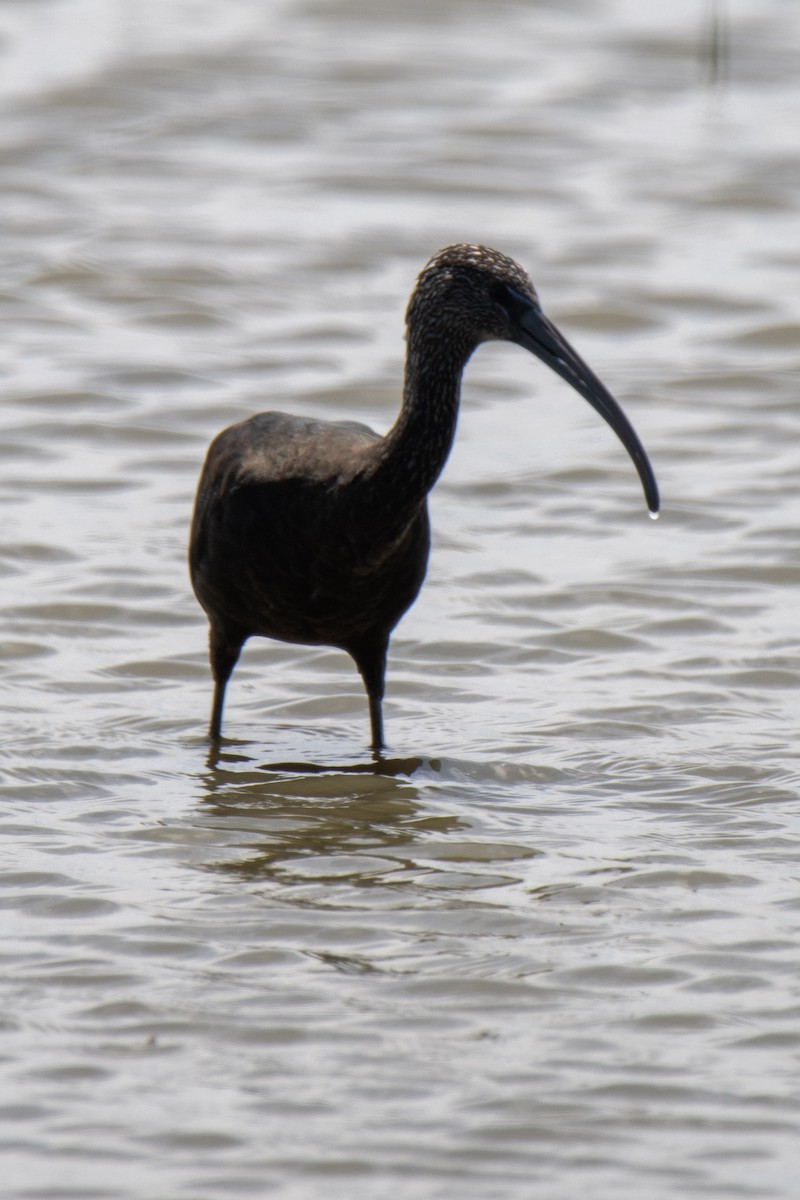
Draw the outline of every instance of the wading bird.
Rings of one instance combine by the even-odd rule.
[[[515,343],[538,357],[582,395],[615,431],[637,468],[651,514],[658,513],[659,499],[655,475],[637,435],[617,402],[544,314],[530,278],[513,260],[485,246],[453,245],[437,252],[420,273],[406,310],[407,348],[402,408],[394,425],[383,438],[361,423],[314,420],[272,412],[258,414],[221,432],[211,443],[199,482],[190,541],[190,568],[194,590],[209,619],[210,666],[215,684],[209,736],[219,740],[226,686],[246,639],[258,635],[293,643],[334,646],[351,654],[368,695],[373,750],[384,747],[382,708],[388,642],[395,625],[416,598],[425,576],[430,545],[427,498],[446,462],[455,433],[463,368],[478,344],[494,339]]]

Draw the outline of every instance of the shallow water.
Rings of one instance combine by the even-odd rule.
[[[2,406],[2,969],[0,1020],[4,1194],[19,1200],[258,1197],[439,1200],[795,1197],[800,1158],[800,891],[798,373],[798,10],[777,0],[673,3],[663,12],[630,0],[379,5],[209,0],[18,0],[0,9]],[[483,347],[468,368],[457,446],[433,498],[434,548],[427,586],[393,638],[386,710],[389,756],[376,766],[367,749],[367,708],[352,664],[336,651],[251,643],[232,681],[222,753],[210,760],[203,734],[210,700],[204,621],[186,583],[185,538],[196,478],[208,439],[225,424],[266,407],[392,424],[402,369],[402,310],[418,268],[438,246],[460,239],[495,244],[531,269],[546,308],[626,407],[657,467],[665,512],[649,522],[634,471],[612,434],[565,384],[512,346]]]

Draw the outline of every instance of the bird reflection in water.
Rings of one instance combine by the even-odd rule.
[[[407,883],[417,871],[430,872],[431,865],[419,866],[413,860],[432,840],[469,828],[463,817],[420,802],[419,787],[411,775],[422,772],[422,787],[429,774],[438,774],[439,764],[416,759],[385,759],[380,762],[347,764],[272,763],[259,764],[240,752],[222,754],[203,776],[204,802],[194,818],[203,830],[202,845],[213,853],[207,868],[243,879],[289,883],[312,891],[322,884],[329,903],[331,882],[355,886]]]

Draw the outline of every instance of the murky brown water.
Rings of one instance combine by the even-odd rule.
[[[777,0],[545,2],[363,4],[296,0],[19,0],[0,6],[2,337],[2,942],[0,1042],[4,1195],[19,1200],[208,1200],[275,1195],[288,1200],[530,1200],[796,1197],[800,1159],[799,367],[800,8]],[[404,300],[431,251],[453,240],[488,241],[530,267],[548,310],[625,405],[657,466],[664,518],[649,522],[633,469],[611,433],[563,383],[511,346],[483,347],[469,367],[457,446],[433,501],[435,544],[427,587],[393,639],[386,713],[391,755],[374,770],[361,685],[348,660],[333,651],[251,644],[231,686],[224,754],[209,764],[203,734],[210,698],[203,617],[187,587],[184,544],[196,477],[208,439],[225,424],[263,407],[356,418],[386,430],[398,405]]]

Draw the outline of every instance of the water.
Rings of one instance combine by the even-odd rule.
[[[798,802],[798,333],[797,9],[774,0],[644,6],[631,0],[380,5],[208,0],[9,0],[0,11],[2,127],[2,706],[2,1130],[5,1194],[15,1200],[216,1200],[239,1197],[443,1200],[794,1197],[800,1160],[800,806]],[[232,680],[223,753],[210,760],[203,733],[210,702],[204,621],[187,586],[184,549],[194,487],[207,440],[225,424],[265,407],[392,424],[402,367],[402,309],[418,268],[437,247],[458,240],[487,241],[530,268],[547,310],[622,402],[654,460],[664,500],[663,519],[649,522],[633,468],[611,433],[566,385],[512,346],[482,347],[469,367],[457,445],[433,500],[434,548],[426,589],[392,641],[386,711],[389,758],[376,770],[369,753],[366,705],[352,664],[335,651],[252,643]]]

